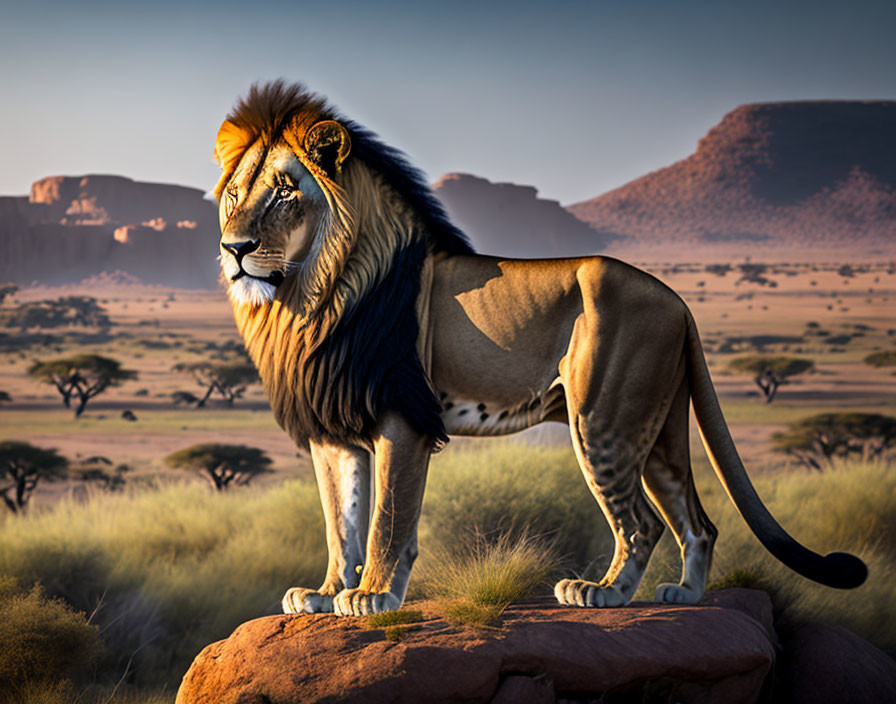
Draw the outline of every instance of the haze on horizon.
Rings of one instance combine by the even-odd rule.
[[[127,4],[101,0],[72,3],[50,0],[11,4],[4,0],[0,17],[0,154],[0,194],[21,195],[38,178],[54,174],[114,173],[137,179],[211,188],[219,172],[211,156],[215,131],[234,101],[253,81],[279,78],[302,82],[331,99],[343,112],[403,151],[434,180],[452,170],[538,187],[541,195],[567,204],[590,198],[693,153],[697,140],[728,111],[743,103],[803,99],[896,99],[896,4],[885,0],[718,3],[706,0],[615,2],[495,3],[455,2],[313,3],[145,0]]]

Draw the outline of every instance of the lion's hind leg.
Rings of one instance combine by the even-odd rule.
[[[689,400],[687,382],[683,380],[657,441],[646,462],[643,478],[646,493],[672,530],[680,549],[682,561],[682,575],[678,584],[664,583],[657,587],[654,600],[662,602],[694,604],[701,598],[706,587],[717,530],[703,510],[695,489],[689,455],[688,412]]]
[[[615,549],[611,563],[605,575],[599,582],[577,579],[563,579],[555,585],[554,595],[561,604],[589,607],[614,607],[626,605],[632,598],[640,583],[652,552],[664,529],[663,523],[654,512],[641,486],[640,476],[644,461],[644,455],[633,450],[633,443],[625,443],[624,436],[609,427],[595,433],[581,417],[571,419],[573,445],[587,483],[609,523],[615,537]]]

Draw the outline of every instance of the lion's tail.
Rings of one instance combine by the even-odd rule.
[[[861,560],[852,554],[837,552],[822,556],[806,548],[790,536],[777,522],[762,502],[751,483],[731,437],[719,405],[693,318],[688,312],[687,350],[690,391],[697,421],[706,452],[718,477],[738,511],[757,538],[773,556],[801,575],[827,586],[844,589],[854,588],[862,584],[867,576],[867,568]]]

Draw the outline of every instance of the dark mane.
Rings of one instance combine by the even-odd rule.
[[[300,84],[287,84],[282,79],[262,84],[253,84],[246,96],[240,99],[228,116],[229,120],[248,131],[254,140],[260,138],[267,144],[273,142],[293,117],[304,112],[318,113],[320,120],[331,119],[341,123],[350,133],[352,148],[349,157],[359,159],[382,177],[409,206],[423,225],[428,237],[428,243],[434,252],[444,252],[453,255],[473,253],[473,249],[464,233],[451,223],[441,203],[433,194],[422,171],[413,166],[402,152],[381,142],[375,134],[353,121],[343,116],[322,97],[315,94]]]

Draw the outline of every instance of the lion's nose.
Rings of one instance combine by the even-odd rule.
[[[240,263],[243,257],[255,251],[260,247],[261,241],[259,240],[247,240],[242,242],[238,242],[222,243],[221,246],[226,250]]]

